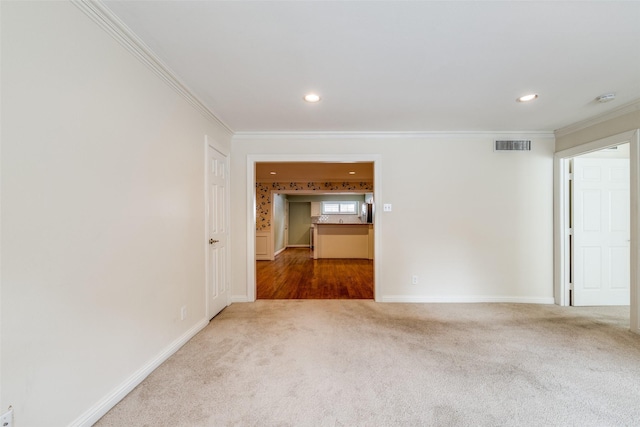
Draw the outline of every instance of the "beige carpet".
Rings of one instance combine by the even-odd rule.
[[[102,426],[537,426],[640,426],[640,336],[628,332],[628,307],[598,308],[563,308],[556,306],[510,304],[379,304],[369,301],[328,300],[280,300],[231,305],[214,319],[211,324],[174,355],[95,425]]]

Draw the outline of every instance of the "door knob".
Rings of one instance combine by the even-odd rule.
[[[211,244],[217,243],[220,241],[218,240],[210,239],[209,242]]]

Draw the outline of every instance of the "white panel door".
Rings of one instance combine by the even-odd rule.
[[[208,219],[208,231],[209,235],[207,280],[208,316],[212,318],[228,305],[229,289],[228,256],[228,237],[229,233],[228,216],[228,181],[227,160],[225,156],[209,146],[207,155],[208,163],[207,189],[208,205],[207,213]]]
[[[625,159],[607,159],[575,158],[573,165],[573,246],[573,305],[579,306],[594,305],[628,305],[630,301],[630,198],[629,160]]]

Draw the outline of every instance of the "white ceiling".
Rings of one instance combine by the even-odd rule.
[[[581,121],[640,99],[640,1],[180,1],[151,1],[104,1],[107,6],[167,65],[218,118],[236,132],[297,131],[390,131],[550,131]],[[539,99],[528,104],[514,102],[518,96],[531,92],[539,92]],[[617,100],[602,105],[593,100],[606,92],[617,92]],[[317,104],[304,103],[302,96],[313,90],[324,98]]]

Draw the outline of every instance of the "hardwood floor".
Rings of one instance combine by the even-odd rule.
[[[257,299],[373,299],[373,261],[364,259],[322,259],[314,260],[310,258],[310,252],[308,248],[288,248],[276,257],[275,261],[257,261]]]

